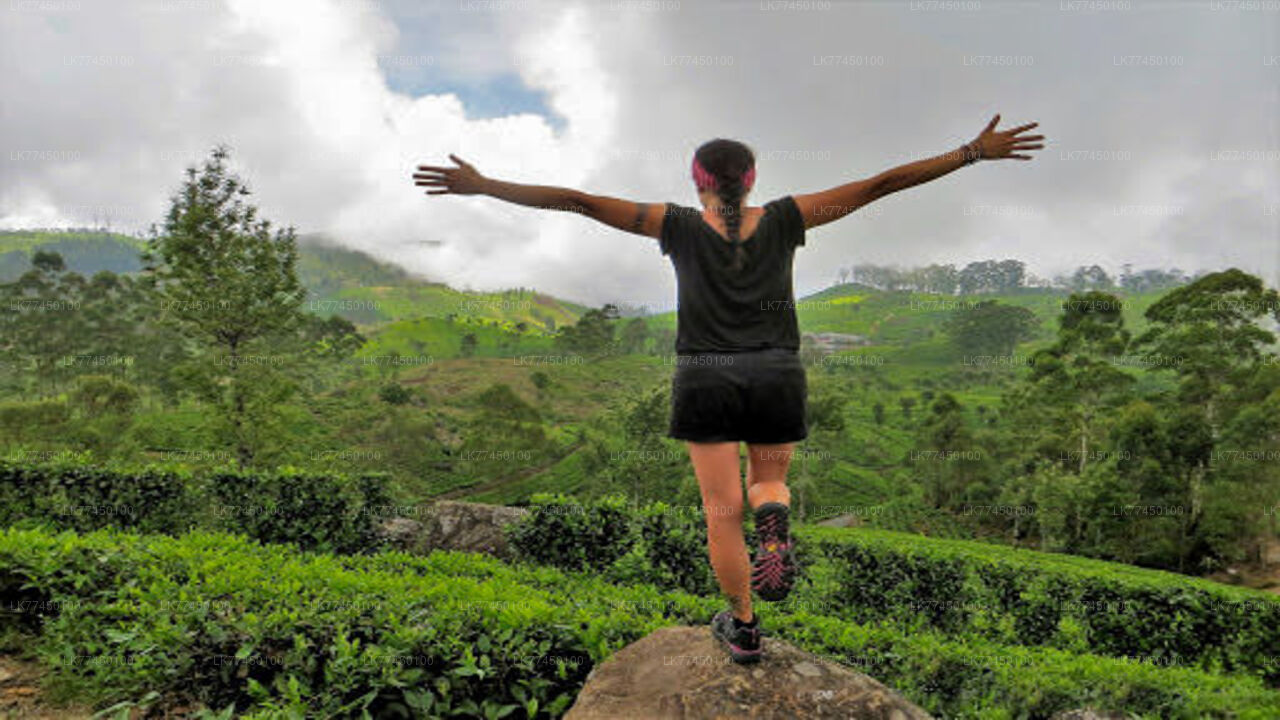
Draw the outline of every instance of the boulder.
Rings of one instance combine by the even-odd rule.
[[[855,514],[845,514],[817,522],[816,525],[824,527],[834,527],[839,528],[858,527],[863,524],[861,517]]]
[[[423,533],[423,524],[413,519],[402,517],[392,517],[382,522],[378,529],[378,536],[394,549],[412,552]]]
[[[620,650],[592,670],[565,720],[630,718],[717,719],[746,718],[920,720],[932,717],[902,696],[868,676],[799,649],[783,641],[768,637],[763,638],[764,658],[754,666],[733,664],[723,646],[712,637],[709,627],[669,627],[658,630]]]
[[[524,508],[455,501],[441,500],[431,504],[420,520],[402,517],[389,518],[380,525],[379,533],[393,548],[412,553],[425,554],[437,549],[487,553],[505,559],[510,559],[510,552],[501,529],[527,514],[528,510]]]

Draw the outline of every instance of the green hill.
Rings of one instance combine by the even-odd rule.
[[[313,297],[331,297],[345,289],[363,286],[385,286],[412,282],[416,279],[403,268],[393,264],[380,261],[362,252],[347,249],[328,236],[316,234],[298,236],[299,258],[297,269],[298,277],[311,292]]]
[[[0,282],[11,282],[30,269],[32,254],[37,250],[58,252],[72,271],[88,276],[102,270],[118,273],[138,272],[141,268],[139,253],[144,244],[141,239],[105,231],[0,230]]]
[[[359,324],[366,325],[409,318],[461,316],[490,319],[512,328],[519,322],[548,332],[575,321],[588,307],[528,289],[486,292],[460,290],[416,276],[393,263],[382,261],[360,251],[342,247],[336,239],[315,233],[298,237],[298,276],[309,292],[307,309],[319,315],[337,314]],[[97,230],[0,230],[0,282],[11,282],[29,269],[33,252],[39,250],[59,252],[70,270],[89,277],[102,269],[117,273],[133,273],[141,270],[140,252],[145,248],[145,239]]]
[[[321,315],[338,314],[364,326],[427,317],[489,319],[511,332],[521,322],[529,329],[545,333],[575,321],[589,306],[524,288],[490,292],[460,290],[415,275],[397,265],[342,246],[338,240],[318,233],[299,236],[298,275],[309,291],[308,309]],[[797,312],[802,332],[834,332],[864,335],[876,346],[932,345],[938,340],[941,324],[952,310],[965,304],[988,300],[1029,308],[1041,319],[1041,338],[1047,340],[1053,335],[1066,291],[1032,289],[1019,293],[948,297],[934,294],[883,290],[848,282],[797,299]],[[142,238],[97,230],[0,230],[0,282],[10,282],[28,269],[34,250],[58,251],[73,271],[88,276],[100,270],[124,273],[141,270],[138,254],[146,243]],[[1146,325],[1141,313],[1165,291],[1123,296],[1126,326],[1137,334]],[[676,329],[675,311],[645,316],[650,328]]]
[[[493,292],[459,290],[416,276],[400,267],[374,258],[363,252],[342,247],[331,238],[310,234],[299,239],[299,277],[310,292],[310,309],[319,314],[338,314],[362,325],[424,317],[447,318],[451,315],[490,319],[511,328],[520,323],[549,331],[566,324],[572,324],[587,307],[524,288]]]
[[[933,339],[950,313],[957,309],[988,300],[1030,309],[1040,319],[1042,336],[1047,339],[1057,332],[1057,320],[1071,292],[1059,289],[1027,289],[1021,292],[953,296],[905,291],[885,291],[850,283],[832,286],[797,301],[797,313],[803,330],[813,332],[837,332],[863,334],[880,344],[908,344]],[[1161,290],[1144,293],[1127,293],[1117,290],[1109,290],[1121,299],[1126,327],[1138,334],[1147,325],[1143,315],[1146,309],[1168,290]]]

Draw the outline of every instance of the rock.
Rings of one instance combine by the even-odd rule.
[[[417,538],[421,536],[423,531],[423,525],[418,521],[402,517],[393,517],[383,522],[378,529],[378,535],[392,547],[398,550],[411,551]]]
[[[864,674],[820,658],[774,638],[764,637],[764,657],[758,665],[733,664],[723,646],[712,637],[709,627],[669,627],[658,630],[624,648],[593,669],[565,720],[592,720],[598,718],[671,718],[728,720],[732,718],[788,718],[906,720],[924,720],[932,717],[897,693]]]
[[[509,550],[502,532],[502,528],[524,516],[529,511],[523,508],[455,501],[442,500],[433,503],[421,521],[402,517],[390,518],[381,524],[379,532],[394,548],[412,553],[425,554],[437,549],[487,553],[502,558],[510,558]]]
[[[808,661],[803,661],[792,666],[792,670],[801,675],[807,677],[820,677],[823,673],[822,669]]]
[[[817,526],[842,528],[849,527],[857,527],[862,525],[862,519],[858,515],[852,514],[845,514],[817,522]]]
[[[1275,565],[1280,564],[1280,542],[1274,539],[1268,538],[1265,542],[1263,550],[1264,563],[1267,565]],[[1276,511],[1272,509],[1273,514]]]
[[[1049,720],[1126,720],[1129,716],[1123,713],[1103,711],[1096,710],[1090,707],[1057,712]]]

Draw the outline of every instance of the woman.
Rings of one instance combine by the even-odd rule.
[[[997,132],[998,113],[975,139],[955,151],[896,167],[874,176],[810,194],[783,196],[757,208],[743,205],[755,179],[754,155],[745,144],[717,138],[701,146],[693,157],[692,174],[703,210],[670,203],[639,203],[557,187],[509,183],[484,177],[470,164],[451,154],[458,168],[419,165],[414,185],[439,188],[425,194],[483,194],[525,206],[578,212],[619,229],[657,239],[662,253],[670,257],[677,274],[678,294],[676,356],[669,437],[685,440],[702,496],[711,565],[731,608],[714,617],[711,629],[737,663],[758,662],[761,656],[760,629],[751,604],[751,589],[770,602],[786,598],[794,580],[793,546],[789,530],[789,493],[786,476],[795,442],[806,438],[806,375],[798,357],[799,337],[792,290],[791,263],[795,248],[805,243],[805,230],[836,220],[883,196],[942,176],[980,159],[1032,158],[1014,151],[1041,149],[1043,136],[1018,136],[1038,122]],[[738,445],[744,441],[748,447],[747,502],[753,510],[759,546],[750,564],[742,530],[742,483]]]

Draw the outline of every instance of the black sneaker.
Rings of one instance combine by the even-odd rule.
[[[753,625],[740,626],[736,623],[731,611],[725,610],[716,615],[712,622],[712,633],[714,637],[724,643],[733,661],[740,664],[758,663],[762,655],[758,615]]]
[[[778,601],[786,598],[793,586],[795,573],[794,548],[789,531],[789,507],[782,503],[766,502],[754,511],[758,546],[752,569],[752,588],[762,600]]]

